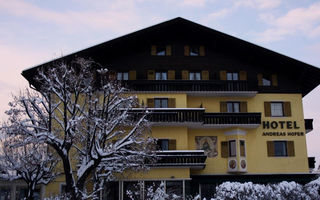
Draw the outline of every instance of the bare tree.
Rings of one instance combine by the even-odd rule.
[[[40,184],[47,184],[55,178],[57,173],[52,172],[57,163],[57,158],[55,157],[49,152],[46,144],[38,142],[34,144],[35,140],[29,141],[24,139],[23,135],[15,135],[1,140],[1,150],[2,154],[0,157],[1,160],[0,165],[1,172],[0,176],[5,179],[10,180],[15,180],[22,179],[27,185],[28,191],[26,199],[31,200],[33,199],[34,191],[36,190],[36,186]]]
[[[26,97],[22,96],[16,98],[11,104],[11,109],[7,112],[13,121],[12,125],[18,127],[19,131],[25,135],[27,140],[37,140],[47,144],[59,155],[63,166],[66,180],[66,190],[73,199],[94,198],[102,183],[101,180],[107,180],[112,179],[114,172],[122,172],[127,169],[135,170],[145,168],[148,159],[154,158],[153,146],[154,141],[149,134],[145,110],[140,111],[139,114],[132,115],[132,108],[137,106],[137,97],[127,94],[128,90],[118,82],[109,77],[108,70],[103,68],[92,61],[82,59],[78,59],[70,64],[61,63],[45,68],[40,68],[35,79],[38,91],[36,95]],[[96,186],[91,195],[85,188],[86,182],[94,178]],[[19,119],[15,120],[17,113],[19,113]]]

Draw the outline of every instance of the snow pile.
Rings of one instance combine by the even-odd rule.
[[[262,200],[272,199],[283,200],[309,200],[320,199],[320,178],[317,179],[303,186],[295,182],[289,182],[285,181],[275,184],[269,184],[265,185],[261,184],[254,184],[251,182],[242,183],[236,182],[225,182],[216,187],[216,194],[213,200],[235,200],[239,199]]]

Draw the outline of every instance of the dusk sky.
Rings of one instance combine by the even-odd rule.
[[[320,2],[311,0],[203,0],[58,0],[52,1],[36,0],[0,0],[0,120],[6,119],[4,112],[8,107],[7,105],[11,98],[11,93],[15,93],[28,86],[26,81],[20,74],[22,70],[42,63],[97,44],[176,17],[182,17],[236,37],[267,48],[315,66],[320,68]],[[304,97],[304,108],[305,118],[314,118],[314,130],[307,135],[308,151],[308,156],[317,156],[317,162],[320,162],[320,86]]]

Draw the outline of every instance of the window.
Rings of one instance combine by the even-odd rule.
[[[236,157],[236,140],[232,140],[230,141],[229,142],[229,157]]]
[[[190,72],[189,75],[189,80],[201,80],[201,73],[199,72]]]
[[[154,107],[157,108],[168,108],[168,99],[166,98],[155,98],[154,101]]]
[[[200,52],[200,51],[198,46],[191,46],[190,49],[190,54],[188,55],[193,56],[199,56]]]
[[[235,80],[233,81],[238,80],[239,80],[239,76],[238,73],[232,73],[228,72],[227,75],[227,80]]]
[[[176,195],[182,197],[183,195],[183,182],[181,181],[166,181],[166,193],[171,197],[173,196],[171,195]],[[184,198],[178,198],[179,200]]]
[[[245,141],[243,140],[241,140],[239,141],[240,145],[240,156],[245,157],[246,156],[245,145]]]
[[[274,141],[274,156],[287,156],[287,141]]]
[[[167,139],[158,139],[157,142],[157,150],[163,150],[161,151],[169,150],[169,140]]]
[[[159,56],[165,56],[166,54],[166,47],[164,46],[157,46],[156,49],[156,55]]]
[[[291,157],[295,156],[294,141],[267,141],[267,152],[269,157]]]
[[[227,102],[227,112],[230,113],[239,113],[240,111],[240,103],[238,102]]]
[[[118,72],[117,75],[117,80],[128,80],[129,78],[129,73],[127,72]]]
[[[60,194],[65,194],[66,192],[66,184],[65,183],[61,183],[60,186]]]
[[[271,86],[271,80],[269,78],[265,77],[263,77],[262,80],[262,85],[265,86]]]
[[[156,72],[156,80],[167,80],[167,72]]]
[[[271,108],[271,116],[278,117],[282,117],[283,115],[283,104],[282,102],[278,102],[276,103],[272,103],[270,104]]]

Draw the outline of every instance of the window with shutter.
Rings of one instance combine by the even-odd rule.
[[[271,117],[271,107],[270,102],[264,102],[264,107],[265,117]]]
[[[154,108],[155,104],[154,106],[154,99],[152,98],[148,98],[147,101],[147,107],[150,108]]]
[[[245,157],[246,156],[245,145],[245,141],[244,140],[240,140],[239,142],[240,146],[240,156]]]
[[[247,80],[247,72],[245,71],[240,71],[239,74],[239,79],[242,80]]]
[[[227,72],[223,70],[221,71],[220,72],[220,80],[227,80]]]
[[[169,150],[176,150],[177,149],[176,146],[176,140],[174,139],[169,139]]]
[[[173,70],[168,70],[168,80],[175,80],[175,71]]]
[[[130,70],[129,73],[129,80],[136,80],[136,71],[134,70]]]
[[[148,70],[147,72],[147,76],[148,80],[155,80],[155,70]]]
[[[204,46],[200,46],[200,56],[205,56],[205,47]]]
[[[267,153],[268,157],[273,157],[274,155],[274,142],[272,141],[267,141]]]
[[[229,145],[228,141],[222,141],[221,144],[221,157],[224,158],[228,158],[229,154]]]
[[[220,102],[220,112],[227,112],[227,102]]]
[[[189,71],[187,70],[182,70],[182,80],[188,80],[189,78]]]
[[[203,70],[202,72],[201,70],[202,80],[209,80],[209,71],[205,70]]]
[[[291,116],[291,103],[289,102],[283,102],[283,108],[284,116],[289,117]]]
[[[190,47],[187,45],[185,45],[184,48],[184,56],[189,56],[190,54]]]

